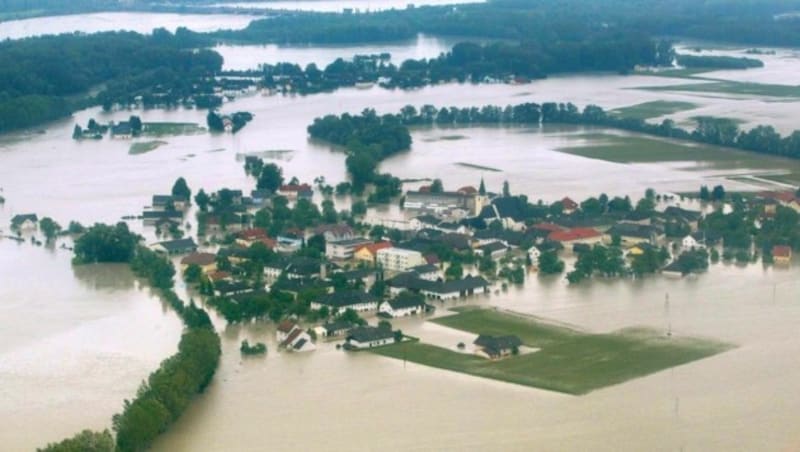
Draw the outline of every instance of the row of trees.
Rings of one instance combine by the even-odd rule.
[[[211,381],[218,365],[221,354],[220,340],[206,312],[193,303],[185,305],[173,290],[175,270],[173,264],[167,258],[139,245],[140,237],[130,232],[124,222],[113,226],[97,224],[87,229],[83,235],[76,240],[74,263],[127,262],[135,274],[146,279],[151,286],[161,291],[162,296],[178,313],[186,328],[178,345],[178,353],[165,360],[142,384],[133,400],[125,400],[123,411],[112,418],[113,429],[116,434],[113,447],[108,447],[109,432],[96,433],[85,431],[70,439],[47,447],[47,451],[80,450],[98,450],[139,451],[147,449],[159,434],[163,433],[183,412],[196,394],[201,393]]]
[[[547,102],[542,104],[527,103],[504,107],[491,105],[480,107],[446,107],[440,108],[430,105],[426,105],[418,109],[413,106],[406,106],[393,117],[406,125],[448,125],[501,124],[513,125],[518,124],[530,125],[552,123],[604,126],[669,138],[687,140],[735,148],[748,151],[800,159],[800,129],[783,138],[773,127],[760,125],[748,131],[740,130],[735,122],[724,118],[703,117],[697,118],[697,127],[691,132],[679,127],[671,120],[667,119],[658,124],[652,124],[640,119],[613,114],[596,105],[588,105],[582,111],[572,103]],[[384,120],[389,120],[389,115],[383,115]]]

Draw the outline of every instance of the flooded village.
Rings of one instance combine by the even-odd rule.
[[[749,150],[735,139],[721,144],[598,123],[547,121],[544,105],[574,103],[580,116],[601,105],[609,118],[635,118],[652,127],[668,122],[692,134],[704,117],[733,119],[742,135],[764,123],[789,141],[795,128],[797,96],[755,93],[787,82],[800,61],[794,49],[680,41],[679,53],[762,59],[764,67],[712,71],[690,81],[684,74],[565,73],[544,78],[457,79],[429,72],[423,84],[403,59],[432,59],[452,48],[453,38],[418,35],[416,39],[383,44],[243,45],[226,41],[213,48],[225,58],[220,76],[197,85],[190,96],[176,83],[174,90],[131,91],[111,104],[76,110],[71,117],[0,136],[0,440],[12,450],[35,450],[88,429],[132,446],[137,434],[129,407],[157,393],[171,362],[192,363],[194,394],[167,406],[153,450],[788,450],[800,443],[793,424],[800,398],[790,389],[799,375],[795,329],[800,307],[800,160]],[[377,118],[409,137],[409,147],[357,165],[356,159],[375,151],[364,128],[333,137],[311,129],[317,119]],[[166,14],[195,31],[247,27],[248,14]],[[489,106],[543,106],[528,123],[457,119]],[[161,19],[158,12],[102,13],[68,22],[87,32],[103,30],[103,14],[127,14],[115,30]],[[0,36],[37,34],[52,24],[54,17],[0,23]],[[454,118],[418,122],[435,105]],[[357,2],[320,2],[319,8],[358,8]],[[131,254],[116,260],[102,254],[113,251]]]

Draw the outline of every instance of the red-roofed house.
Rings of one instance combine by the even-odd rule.
[[[776,265],[782,265],[787,266],[791,264],[792,255],[792,251],[791,247],[783,245],[778,245],[773,247],[772,252],[773,260]]]
[[[561,202],[563,206],[563,212],[567,214],[569,214],[575,212],[579,207],[578,203],[575,202],[575,201],[568,197],[564,197],[561,201]]]
[[[209,253],[193,253],[186,256],[181,260],[181,266],[184,272],[189,265],[196,265],[200,267],[204,274],[208,274],[212,272],[216,271],[216,255]]]
[[[603,234],[596,230],[591,228],[575,228],[573,229],[553,232],[548,235],[548,240],[559,242],[565,245],[571,245],[579,243],[590,245],[602,242]]]
[[[354,258],[357,260],[373,263],[376,261],[377,256],[377,252],[382,249],[390,248],[394,245],[387,241],[381,241],[383,242],[372,243],[364,245],[355,250],[354,254]]]
[[[538,223],[531,226],[530,229],[547,232],[550,233],[555,232],[562,231],[565,229],[557,224],[551,223]]]
[[[464,186],[466,187],[462,187],[457,190],[457,193],[459,193],[467,195],[475,195],[479,192],[478,191],[475,187],[471,186]]]
[[[303,183],[305,184],[295,184],[283,185],[278,189],[277,194],[285,197],[291,200],[295,200],[302,197],[309,198],[313,196],[313,190],[310,185]]]
[[[266,230],[262,228],[252,228],[243,230],[237,234],[236,239],[236,243],[242,246],[247,247],[264,238],[268,237]]]

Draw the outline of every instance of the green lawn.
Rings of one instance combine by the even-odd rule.
[[[152,136],[157,137],[175,135],[187,135],[203,133],[207,130],[196,123],[183,123],[161,122],[144,122],[142,133],[145,136]]]
[[[685,161],[739,161],[743,158],[742,152],[724,150],[700,144],[641,136],[637,136],[590,133],[591,134],[576,135],[575,138],[586,140],[586,144],[579,144],[558,148],[559,151],[594,159],[598,159],[620,163],[643,163]]]
[[[129,150],[129,154],[134,155],[143,154],[154,150],[163,145],[168,143],[164,141],[154,140],[156,141],[151,141],[135,142],[131,144]]]
[[[686,92],[717,93],[743,95],[765,96],[776,97],[800,97],[800,86],[752,83],[753,82],[719,81],[704,83],[682,84],[666,86],[647,87],[635,88],[653,91],[679,91]]]
[[[682,111],[695,109],[699,105],[689,102],[657,100],[659,101],[646,102],[613,110],[611,111],[621,116],[645,120],[675,113]]]
[[[579,395],[720,353],[730,349],[732,345],[703,339],[666,337],[660,332],[644,328],[627,329],[608,334],[593,334],[527,317],[491,310],[469,310],[451,316],[434,319],[435,323],[477,334],[517,334],[526,346],[541,348],[535,352],[493,361],[469,354],[462,353],[419,342],[408,342],[370,350],[376,354],[476,376],[571,394]]]

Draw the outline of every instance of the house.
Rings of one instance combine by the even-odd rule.
[[[692,231],[697,231],[699,222],[702,217],[702,212],[689,210],[674,206],[670,206],[665,209],[663,215],[668,219],[679,220],[689,225]]]
[[[164,235],[169,234],[173,231],[178,229],[181,225],[181,221],[175,219],[169,218],[162,218],[155,221],[154,225],[157,231],[156,234]]]
[[[161,211],[168,210],[185,210],[188,206],[188,200],[170,195],[153,195],[151,204],[153,209]]]
[[[592,228],[574,228],[572,229],[552,232],[547,236],[550,241],[561,243],[566,248],[570,248],[566,245],[573,245],[577,243],[591,245],[602,242],[603,235],[598,231]]]
[[[540,255],[541,257],[541,252],[537,247],[533,246],[526,252],[531,263],[531,265],[538,267],[538,262]]]
[[[507,253],[508,249],[505,245],[498,241],[496,241],[480,246],[475,249],[475,254],[483,257],[487,256],[494,260],[500,259],[502,257]]]
[[[433,193],[429,191],[420,190],[418,191],[407,191],[403,205],[404,209],[422,211],[436,213],[442,213],[455,210],[462,210],[469,212],[476,213],[476,195],[459,192],[443,192]]]
[[[783,192],[762,192],[757,195],[764,199],[769,199],[774,200],[778,202],[782,205],[793,209],[798,212],[800,212],[800,200],[794,192],[787,191]]]
[[[129,139],[133,136],[133,131],[130,122],[124,121],[114,125],[113,123],[111,126],[111,138],[125,139]]]
[[[385,241],[374,243],[366,244],[362,246],[357,248],[354,252],[354,258],[359,261],[367,262],[371,264],[375,263],[377,259],[377,252],[382,249],[391,248],[393,243]]]
[[[665,237],[663,230],[653,226],[636,224],[637,223],[617,223],[606,232],[606,241],[611,243],[614,237],[619,237],[621,246],[628,247],[643,242],[656,246],[662,243]]]
[[[685,251],[696,249],[705,247],[691,234],[690,234],[681,239],[681,249]]]
[[[286,234],[277,236],[276,241],[276,251],[289,254],[294,253],[298,251],[302,248],[303,243],[303,239],[290,234]]]
[[[35,214],[23,214],[19,215],[15,215],[11,220],[11,229],[22,231],[27,230],[32,230],[36,228],[38,224],[38,216]]]
[[[566,214],[570,214],[575,212],[579,208],[579,204],[570,198],[565,196],[561,201],[563,208],[562,212]]]
[[[342,291],[336,292],[323,296],[316,300],[311,302],[310,308],[314,310],[318,310],[324,307],[328,308],[330,313],[335,315],[344,312],[349,309],[359,312],[373,311],[378,309],[379,299],[367,292],[356,290],[350,291]]]
[[[772,252],[773,260],[776,265],[787,266],[791,265],[792,255],[792,251],[791,247],[783,245],[777,245],[772,248]]]
[[[296,323],[289,321],[285,321],[278,325],[277,336],[280,347],[288,351],[299,352],[312,351],[316,349],[316,348],[309,334],[300,328]]]
[[[492,360],[501,358],[518,353],[519,347],[523,344],[519,337],[513,335],[499,336],[479,335],[477,339],[472,343],[476,346],[475,353],[478,355]]]
[[[514,231],[521,231],[525,229],[525,213],[526,205],[520,197],[499,197],[492,200],[490,204],[483,207],[479,215],[480,219],[484,220],[487,224],[498,220],[506,229],[510,229]]]
[[[285,197],[290,200],[296,200],[300,198],[311,198],[313,195],[313,191],[312,187],[305,183],[303,184],[293,184],[283,185],[278,189],[277,194]]]
[[[661,273],[665,276],[676,278],[681,278],[685,275],[677,259],[672,262],[663,268],[662,267]]]
[[[264,189],[258,189],[252,190],[250,196],[254,205],[258,206],[262,206],[266,204],[271,198],[273,194],[270,190]]]
[[[388,328],[381,328],[369,326],[362,326],[351,330],[347,337],[347,343],[351,348],[360,349],[376,347],[395,343],[394,333]]]
[[[377,264],[384,269],[389,271],[404,272],[409,270],[410,268],[425,264],[426,262],[422,254],[417,251],[394,247],[379,249],[376,258]]]
[[[427,264],[409,268],[409,272],[415,274],[419,278],[425,280],[431,281],[435,281],[439,280],[442,276],[439,268],[435,265]]]
[[[380,306],[378,313],[395,318],[419,314],[423,313],[427,307],[423,296],[415,293],[406,291],[401,293],[393,299],[383,302]]]
[[[312,230],[312,235],[322,235],[325,239],[326,242],[331,242],[347,240],[356,238],[356,233],[348,224],[328,224],[326,225],[320,225]]]
[[[149,247],[154,251],[171,255],[174,254],[178,254],[191,253],[197,251],[198,246],[191,237],[181,239],[159,242],[152,245]]]
[[[264,265],[264,276],[272,278],[277,278],[283,274],[289,279],[312,279],[320,277],[325,272],[325,267],[323,263],[316,259],[300,256],[292,256],[294,257],[274,259],[274,261]]]
[[[369,240],[364,238],[350,238],[334,241],[326,241],[325,248],[326,258],[333,260],[346,260],[354,258],[355,251],[363,246],[373,243]]]
[[[322,325],[322,337],[334,337],[343,336],[347,334],[355,325],[351,322],[340,320],[330,322]]]
[[[208,274],[212,272],[216,271],[216,255],[209,253],[201,253],[195,252],[184,257],[181,261],[181,267],[184,272],[190,265],[196,265],[200,267],[204,274]]]
[[[436,228],[442,221],[439,217],[429,214],[424,214],[411,219],[410,222],[412,229],[419,231],[426,228]]]
[[[450,281],[431,281],[422,279],[411,273],[404,273],[391,279],[388,283],[391,294],[397,295],[407,290],[412,292],[419,293],[429,298],[441,300],[455,299],[489,292],[489,283],[482,277],[469,275],[460,280]]]
[[[183,218],[183,214],[179,211],[160,211],[153,210],[149,211],[144,211],[142,214],[143,223],[146,225],[155,225],[155,224],[165,220],[173,220],[179,223]]]
[[[261,239],[268,238],[268,235],[266,230],[262,228],[250,228],[237,232],[235,242],[241,246],[246,247],[250,246]]]
[[[255,290],[251,285],[241,281],[231,281],[228,279],[220,279],[220,280],[213,282],[213,291],[215,296],[229,296],[245,294],[254,292]],[[215,274],[219,272],[211,272]]]
[[[231,273],[225,271],[221,271],[217,270],[207,274],[206,277],[212,284],[218,283],[222,281],[226,281],[231,282],[233,278]]]

